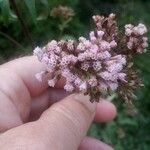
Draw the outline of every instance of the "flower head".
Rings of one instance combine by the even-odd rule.
[[[133,91],[140,83],[136,73],[130,64],[135,53],[142,53],[148,45],[148,40],[146,36],[147,29],[144,24],[139,24],[137,27],[131,24],[125,25],[125,34],[121,39],[118,35],[118,29],[114,14],[110,14],[108,17],[100,16],[98,15],[92,17],[97,28],[89,33],[89,38],[81,37],[76,41],[72,40],[63,40],[57,41],[53,40],[48,43],[45,47],[41,48],[35,48],[34,53],[42,63],[44,63],[47,67],[46,71],[36,74],[36,78],[40,81],[42,81],[45,74],[47,73],[51,73],[51,77],[48,81],[49,86],[54,87],[56,83],[61,76],[64,77],[66,82],[64,86],[64,89],[69,92],[81,92],[85,94],[89,94],[93,100],[98,101],[101,97],[106,95],[106,93],[111,93],[116,91],[124,97],[126,98],[132,95]],[[67,8],[59,7],[59,13],[63,10],[65,14],[70,11]],[[130,83],[137,83],[137,85],[134,84],[134,89]],[[53,13],[54,17],[61,14]],[[125,91],[123,87],[126,87]]]

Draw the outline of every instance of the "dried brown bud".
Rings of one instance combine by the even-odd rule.
[[[69,7],[65,6],[63,6],[59,5],[58,7],[54,7],[51,11],[50,15],[55,18],[62,18],[67,19],[74,16],[75,14],[73,9]]]

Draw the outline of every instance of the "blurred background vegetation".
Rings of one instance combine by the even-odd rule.
[[[79,36],[84,35],[86,36],[92,26],[91,17],[94,14],[100,14],[107,15],[110,13],[116,13],[118,20],[119,27],[123,28],[124,24],[141,22],[145,23],[150,32],[150,0],[88,0],[84,1],[78,0],[0,0],[0,64],[8,60],[28,54],[32,54],[32,49],[37,45],[42,46],[50,40],[53,39],[66,38],[71,38],[75,39]],[[135,59],[135,64],[140,70],[145,87],[137,91],[136,90],[137,100],[133,101],[134,105],[128,105],[124,104],[123,100],[117,98],[113,101],[116,105],[118,109],[118,115],[115,120],[107,124],[93,124],[89,132],[90,135],[98,138],[105,142],[114,146],[116,150],[150,150],[150,58],[150,51]],[[147,34],[150,38],[150,33]]]

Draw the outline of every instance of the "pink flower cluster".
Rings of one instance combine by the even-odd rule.
[[[140,23],[138,26],[130,25],[132,24],[127,24],[125,27],[125,34],[127,38],[127,45],[128,49],[129,49],[135,52],[140,53],[144,52],[148,46],[148,38],[144,35],[147,33],[147,29],[145,25]]]
[[[61,77],[65,77],[65,82],[64,89],[69,92],[81,92],[85,94],[89,94],[91,97],[91,101],[98,101],[103,93],[103,92],[114,91],[120,86],[120,83],[127,83],[126,78],[127,74],[123,70],[126,63],[126,56],[119,53],[117,41],[117,28],[114,14],[110,14],[108,18],[103,17],[98,15],[92,17],[96,25],[96,30],[89,33],[89,40],[84,37],[79,37],[78,41],[70,40],[65,41],[63,40],[57,41],[53,40],[44,47],[39,49],[39,47],[35,48],[34,53],[42,63],[46,64],[47,68],[46,70],[41,72],[36,75],[36,78],[41,82],[43,78],[48,72],[52,74],[50,79],[48,81],[49,87],[54,87],[56,83]],[[131,49],[136,46],[137,52],[142,52],[145,47],[147,47],[147,41],[146,37],[143,37],[147,30],[145,26],[140,24],[136,27],[129,25],[125,25],[125,33],[128,39],[127,45],[129,49]],[[141,45],[137,45],[139,38],[142,39]]]

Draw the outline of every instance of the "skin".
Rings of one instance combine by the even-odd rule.
[[[81,94],[75,94],[67,95],[63,89],[62,90],[64,83],[61,79],[57,84],[55,88],[49,88],[47,84],[46,80],[40,83],[35,78],[35,74],[45,69],[45,66],[39,62],[36,58],[32,56],[28,56],[14,60],[0,66],[0,133],[0,146],[1,150],[16,150],[20,149],[23,150],[50,150],[48,149],[57,150],[112,150],[112,147],[98,140],[91,137],[87,137],[86,134],[90,126],[93,121],[101,123],[111,121],[116,115],[116,108],[112,103],[105,100],[101,100],[100,103],[89,103],[89,96],[84,96]]]

